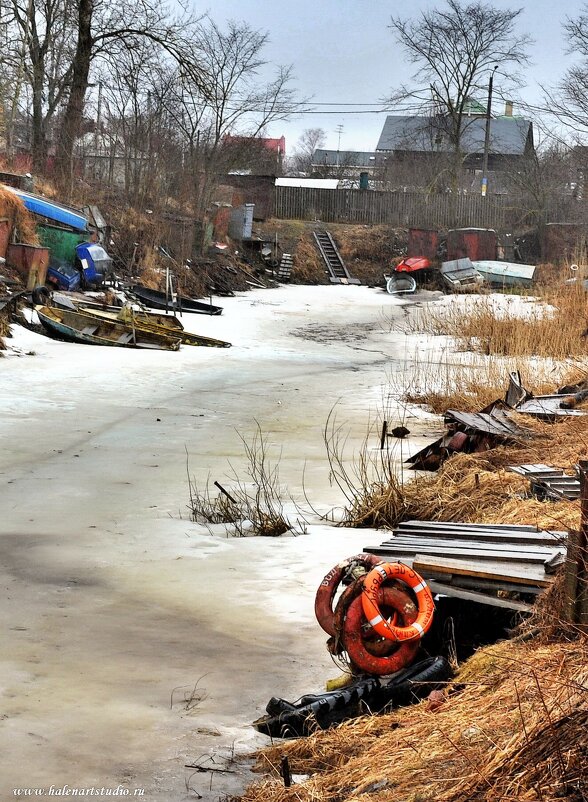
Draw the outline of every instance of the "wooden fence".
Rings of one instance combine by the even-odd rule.
[[[276,187],[274,197],[274,216],[283,219],[315,220],[327,223],[385,224],[395,227],[415,226],[424,228],[475,227],[509,230],[537,224],[537,219],[528,200],[506,195],[469,195],[434,194],[344,189],[333,190],[292,187]],[[588,219],[588,204],[568,197],[555,197],[550,199],[544,218],[545,222],[561,222],[586,223]]]

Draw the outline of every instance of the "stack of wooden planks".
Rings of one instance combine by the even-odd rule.
[[[509,470],[529,479],[531,492],[540,499],[563,500],[573,501],[579,499],[581,492],[580,481],[577,475],[566,475],[563,470],[544,464],[523,464],[525,465],[509,466]]]
[[[542,531],[532,526],[504,524],[481,524],[411,520],[402,523],[392,532],[392,536],[378,547],[365,547],[364,551],[377,555],[390,562],[401,562],[412,567],[426,579],[434,592],[517,610],[529,610],[533,597],[551,584],[556,568],[565,561],[567,533],[562,531]]]

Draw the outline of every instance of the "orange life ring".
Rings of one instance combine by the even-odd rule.
[[[361,597],[363,610],[367,620],[378,634],[390,640],[399,641],[418,640],[427,632],[432,623],[435,607],[432,594],[423,578],[412,569],[399,563],[383,563],[374,567],[364,579],[364,589]],[[418,607],[417,619],[408,626],[400,627],[388,623],[381,614],[379,607],[379,592],[382,585],[388,579],[396,579],[409,586],[415,595]]]
[[[347,569],[355,562],[364,567],[366,572],[381,562],[381,558],[370,554],[360,553],[343,561],[330,570],[321,583],[317,591],[315,599],[315,614],[318,622],[324,631],[332,636],[336,635],[333,617],[333,601],[338,587]]]
[[[355,668],[372,675],[385,676],[392,674],[408,666],[413,662],[420,647],[420,641],[416,640],[393,644],[389,641],[394,650],[392,654],[381,656],[375,655],[369,651],[368,645],[362,635],[362,624],[365,624],[365,617],[363,613],[361,600],[358,596],[350,605],[345,619],[343,638],[345,647],[351,664]],[[408,593],[396,588],[383,587],[378,590],[378,598],[382,605],[396,610],[401,624],[405,627],[413,624],[417,617],[417,610]]]
[[[363,591],[363,578],[358,578],[339,595],[333,616],[333,626],[337,634],[329,639],[328,648],[331,653],[337,655],[347,651],[344,640],[344,624],[350,605]],[[397,649],[397,644],[387,639],[382,639],[367,622],[363,616],[361,621],[358,620],[357,624],[361,629],[361,636],[363,644],[368,653],[375,656],[387,656]],[[389,621],[395,625],[399,624],[399,614],[410,611],[414,612],[412,620],[416,619],[417,609],[415,605],[405,592],[402,598],[394,595],[393,591],[400,590],[395,587],[386,587],[386,599],[391,599],[390,603],[386,602],[383,606],[387,608],[386,613],[390,615]],[[406,621],[400,621],[400,625],[406,625]]]

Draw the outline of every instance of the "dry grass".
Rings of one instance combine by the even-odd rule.
[[[588,421],[581,417],[571,417],[554,424],[547,424],[527,416],[521,416],[521,423],[535,435],[523,442],[475,454],[456,454],[446,461],[435,474],[418,475],[414,480],[403,484],[399,482],[390,459],[385,453],[366,449],[359,455],[354,469],[344,469],[336,439],[331,438],[330,469],[342,484],[349,502],[344,511],[343,523],[347,526],[393,528],[401,521],[411,519],[456,521],[486,523],[506,523],[534,525],[542,529],[564,530],[579,527],[580,502],[543,502],[529,496],[529,481],[505,469],[509,465],[545,463],[569,472],[579,459],[588,453]]]
[[[497,302],[494,297],[476,297],[475,302],[466,306],[462,302],[436,309],[433,304],[421,309],[410,325],[411,330],[434,335],[446,335],[454,338],[458,350],[475,351],[488,355],[515,357],[539,356],[559,360],[586,356],[588,352],[588,338],[583,335],[587,328],[588,314],[584,284],[580,283],[545,288],[540,292],[539,301],[523,313],[505,309],[504,300]]]
[[[27,244],[36,245],[40,244],[36,231],[36,227],[33,216],[27,211],[22,201],[12,192],[6,189],[0,188],[0,218],[7,218],[10,222],[10,227],[15,229],[16,241]]]
[[[429,476],[421,476],[404,486],[403,491],[405,504],[404,519],[435,520],[486,523],[508,523],[537,526],[542,529],[565,530],[579,526],[580,514],[579,502],[542,502],[529,496],[529,481],[520,476],[503,469],[495,470],[484,454],[459,454],[450,458],[437,473]],[[519,460],[513,456],[511,451],[511,464],[518,464]]]
[[[588,651],[585,641],[542,645],[507,642],[481,649],[463,668],[449,691],[446,703],[434,713],[429,711],[427,702],[386,715],[360,718],[306,738],[270,747],[258,756],[258,768],[276,775],[281,756],[287,756],[293,773],[311,775],[307,781],[286,790],[276,777],[249,788],[241,802],[322,802],[445,802],[527,800],[546,802],[558,799],[579,800],[587,798],[576,792],[588,778],[588,750],[584,733],[588,718]]]
[[[405,362],[405,371],[392,373],[388,377],[391,394],[410,403],[428,405],[434,413],[442,414],[448,409],[458,409],[462,411],[479,411],[494,401],[504,398],[507,389],[509,372],[519,371],[525,386],[536,395],[553,393],[555,387],[580,381],[588,376],[586,367],[570,360],[560,363],[532,358],[511,359],[473,355],[459,355],[447,352],[438,359],[422,360],[417,350],[410,361]]]
[[[329,225],[337,243],[341,255],[351,275],[361,280],[364,284],[375,285],[383,284],[383,275],[391,270],[391,265],[398,260],[399,249],[405,244],[408,236],[407,231],[402,229],[396,229],[383,225],[341,225],[335,226]]]
[[[294,267],[292,273],[292,280],[298,283],[311,284],[328,284],[329,280],[327,276],[325,266],[316,246],[309,233],[299,239],[294,252]]]

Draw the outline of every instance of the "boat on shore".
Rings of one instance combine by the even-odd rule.
[[[407,294],[411,294],[415,292],[417,287],[417,283],[414,277],[407,273],[393,273],[391,276],[385,277],[386,281],[386,289],[387,293],[392,295]]]
[[[467,256],[456,260],[447,261],[443,263],[440,269],[441,276],[446,285],[455,291],[475,291],[479,288],[483,281],[481,273],[476,270],[472,262]]]
[[[35,309],[41,323],[47,332],[57,338],[72,342],[95,345],[166,350],[173,351],[179,350],[181,341],[175,332],[160,333],[145,330],[121,321],[102,319],[84,312],[37,305]]]
[[[161,315],[134,309],[126,306],[118,310],[97,308],[94,306],[90,307],[80,304],[78,310],[82,313],[105,321],[120,322],[133,327],[137,330],[157,333],[179,339],[182,344],[192,346],[203,346],[224,348],[231,347],[231,343],[221,340],[185,331],[181,322],[172,315]]]
[[[486,260],[480,260],[472,262],[474,269],[483,276],[484,280],[491,285],[498,287],[511,286],[528,287],[532,285],[535,271],[536,269],[535,265],[522,264],[509,262]]]
[[[164,292],[156,290],[138,284],[131,287],[131,291],[142,303],[150,308],[168,310],[178,312],[186,312],[199,314],[218,315],[222,314],[224,308],[217,306],[184,296],[178,295],[171,297]]]

